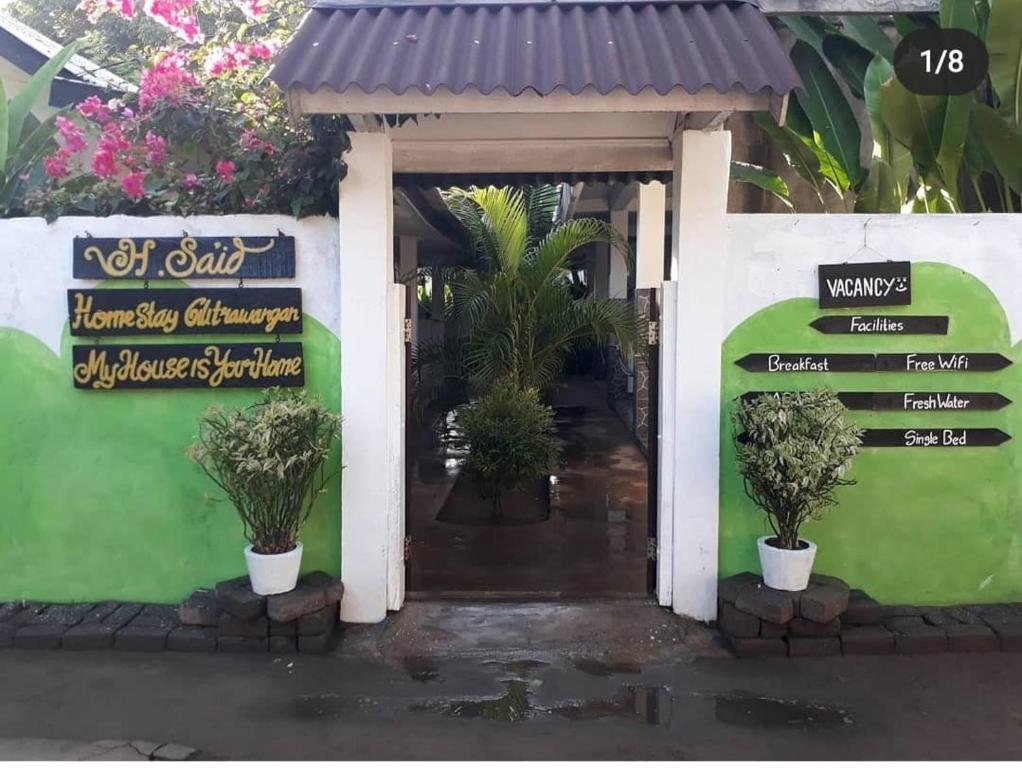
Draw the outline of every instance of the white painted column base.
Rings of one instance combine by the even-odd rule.
[[[683,131],[674,137],[672,278],[678,281],[675,371],[673,526],[675,546],[673,556],[673,611],[702,621],[716,618],[719,513],[721,341],[724,317],[724,294],[727,239],[726,210],[731,150],[731,132]]]

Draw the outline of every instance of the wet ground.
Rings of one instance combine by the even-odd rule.
[[[544,595],[577,597],[640,595],[646,594],[647,462],[625,426],[606,404],[601,383],[581,380],[573,383],[555,400],[557,433],[563,445],[562,459],[549,485],[549,502],[544,498],[532,515],[514,500],[503,524],[487,522],[487,503],[473,498],[474,488],[460,473],[465,452],[455,442],[432,450],[414,446],[407,531],[412,541],[408,572],[408,590],[433,594],[465,592]],[[539,497],[533,488],[528,495]]]
[[[635,647],[635,635],[618,628],[599,646],[588,633],[573,634],[570,627],[582,621],[592,628],[608,620],[620,625],[621,602],[604,612],[604,606],[509,606],[493,603],[450,607],[423,605],[416,620],[390,620],[382,626],[349,628],[344,643],[329,657],[309,657],[1,651],[0,661],[0,755],[8,739],[127,740],[183,744],[223,758],[411,759],[646,758],[898,759],[1017,758],[1022,754],[1022,654],[997,654],[737,660],[720,651],[711,631],[676,619],[653,606],[634,606],[636,623],[662,640]],[[506,649],[497,649],[499,634],[515,619],[537,625],[544,615],[555,629],[542,638],[509,632]],[[433,642],[446,631],[449,642],[434,649]]]

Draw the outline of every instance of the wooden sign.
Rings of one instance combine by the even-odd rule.
[[[871,315],[833,315],[818,318],[810,323],[811,327],[824,334],[881,335],[947,335],[950,319],[946,316]]]
[[[865,429],[862,439],[862,447],[919,448],[947,448],[996,447],[1011,439],[1011,436],[998,429],[990,428],[912,428],[908,429]]]
[[[194,388],[226,389],[231,388],[304,387],[304,365],[301,343],[283,343],[100,345],[77,345],[73,347],[73,378],[75,388],[102,391],[136,389]]]
[[[114,336],[225,334],[297,334],[302,332],[302,305],[301,288],[232,288],[228,289],[71,289],[67,291],[70,332],[72,336],[85,337]]]
[[[944,352],[933,353],[877,354],[876,370],[880,372],[988,372],[1000,370],[1012,364],[1011,360],[997,353],[960,353]]]
[[[754,353],[745,356],[735,363],[749,372],[786,373],[813,372],[817,373],[840,372],[871,372],[875,370],[875,356],[871,354],[788,353]]]
[[[1000,410],[1013,402],[999,393],[989,392],[837,392],[837,398],[850,410],[904,411],[908,412],[931,411],[989,411]],[[763,394],[778,394],[774,392],[750,391],[742,395],[743,400],[750,401]]]
[[[73,252],[73,276],[77,279],[238,279],[291,278],[295,277],[295,239],[289,236],[257,237],[226,236],[222,237],[192,237],[187,235],[180,238],[75,238]]]
[[[834,308],[876,306],[892,306],[909,305],[911,301],[911,262],[876,262],[870,263],[820,265],[818,269],[819,293],[819,307],[824,308]]]

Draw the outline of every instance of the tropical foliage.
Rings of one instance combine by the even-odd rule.
[[[798,549],[799,529],[806,520],[819,517],[825,509],[836,504],[834,493],[836,488],[854,483],[846,477],[861,444],[861,429],[845,420],[846,409],[834,393],[824,390],[810,392],[765,393],[750,399],[738,399],[732,416],[738,465],[747,495],[762,509],[781,549]]]
[[[627,353],[638,335],[639,319],[626,302],[575,296],[569,265],[572,255],[580,248],[595,242],[606,242],[626,253],[629,247],[607,222],[584,218],[565,220],[560,219],[560,190],[554,186],[522,189],[488,187],[469,190],[453,189],[443,195],[450,211],[466,230],[472,267],[456,270],[452,276],[453,298],[452,312],[464,350],[465,377],[482,390],[507,379],[524,388],[547,389],[559,378],[567,351],[582,345],[603,343],[614,335]]]
[[[325,473],[324,466],[334,441],[339,436],[340,418],[301,391],[269,390],[259,402],[247,408],[226,411],[215,405],[201,417],[199,434],[189,454],[233,504],[244,526],[245,534],[257,554],[280,554],[293,550],[297,544],[301,528],[330,478]]]
[[[52,147],[58,124],[56,117],[40,122],[32,113],[32,109],[48,90],[53,80],[73,55],[77,47],[74,43],[68,46],[40,68],[10,101],[0,82],[0,215],[9,215],[16,210],[26,188],[33,182],[33,175],[38,184],[40,160]]]
[[[105,101],[93,96],[59,119],[58,147],[45,158],[46,184],[38,185],[23,201],[27,211],[52,218],[64,214],[176,214],[250,212],[301,215],[336,213],[337,183],[344,171],[340,158],[347,142],[343,119],[328,117],[291,121],[282,92],[266,78],[270,61],[302,16],[304,4],[295,0],[114,0],[59,0],[52,4],[16,2],[12,10],[35,27],[65,35],[84,34],[85,50],[101,64],[137,80],[137,90]]]
[[[523,388],[509,379],[498,382],[475,403],[461,410],[459,421],[469,448],[464,471],[476,484],[482,496],[492,501],[495,521],[502,518],[502,497],[509,491],[522,488],[528,481],[549,473],[556,464],[560,451],[560,444],[554,436],[553,411],[542,404],[537,390]]]
[[[826,211],[897,212],[1017,211],[1022,187],[1022,86],[1020,72],[1022,37],[1022,4],[1014,0],[942,0],[939,16],[895,15],[892,31],[868,16],[845,16],[834,22],[818,17],[779,16],[797,40],[790,55],[805,85],[790,101],[786,124],[782,127],[768,114],[757,115],[757,123],[784,155],[789,165],[812,189]],[[990,78],[975,93],[958,96],[921,96],[908,91],[893,73],[894,50],[899,39],[915,30],[935,27],[966,29],[984,40],[991,57]],[[753,183],[784,199],[778,176],[761,169],[763,176],[735,179]],[[873,148],[864,164],[860,149],[864,144]]]

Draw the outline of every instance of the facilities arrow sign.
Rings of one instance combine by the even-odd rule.
[[[831,315],[817,318],[809,325],[823,334],[880,335],[947,335],[950,320],[947,316],[897,315]]]

